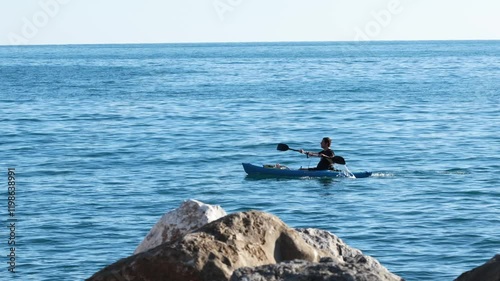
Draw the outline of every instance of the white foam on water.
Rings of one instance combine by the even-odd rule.
[[[356,178],[352,172],[351,173],[347,166],[347,165],[336,164],[336,166],[338,166],[342,169],[340,169],[342,172],[342,177]]]

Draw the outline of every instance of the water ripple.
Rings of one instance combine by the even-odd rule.
[[[332,231],[349,244],[378,259],[392,271],[408,280],[451,280],[464,271],[481,264],[497,252],[500,200],[498,169],[498,85],[494,70],[500,67],[498,43],[374,42],[357,48],[348,43],[262,43],[235,45],[151,45],[73,46],[0,48],[0,92],[2,167],[16,167],[19,182],[20,270],[26,280],[82,280],[108,264],[129,255],[161,216],[189,198],[220,205],[228,212],[256,209],[273,213],[293,227],[315,227]],[[276,151],[276,144],[282,143],[312,151],[320,151],[319,142],[323,136],[332,136],[335,153],[346,158],[351,171],[374,171],[372,177],[364,179],[258,179],[246,177],[241,162],[260,164],[281,163],[293,168],[314,166],[317,160],[294,152]]]

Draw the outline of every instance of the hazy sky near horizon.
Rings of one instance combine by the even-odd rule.
[[[500,0],[283,0],[133,0],[0,0],[0,45],[25,44],[67,44],[214,42],[293,41],[417,40],[500,40]]]

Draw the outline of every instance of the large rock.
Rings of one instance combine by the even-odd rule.
[[[318,229],[307,228],[303,229],[297,229],[302,238],[316,249],[323,251],[324,255],[332,258],[332,261],[340,267],[345,272],[355,277],[355,280],[405,280],[400,277],[392,273],[371,256],[365,255],[359,250],[351,247],[346,244],[339,238],[335,235],[327,231]]]
[[[290,228],[275,216],[257,211],[248,211],[229,215],[206,225],[193,232],[186,235],[179,239],[168,242],[147,251],[121,260],[103,269],[92,276],[89,280],[97,281],[104,280],[175,280],[179,281],[188,280],[194,281],[201,280],[213,281],[229,279],[235,269],[246,266],[257,266],[278,263],[284,261],[298,259],[314,262],[319,261],[319,252],[301,238],[297,231]]]
[[[191,199],[184,202],[180,207],[165,214],[161,218],[153,227],[144,239],[139,245],[133,253],[136,254],[146,251],[166,242],[177,239],[192,231],[205,225],[208,223],[227,215],[225,211],[219,206],[208,205],[196,200]]]
[[[319,249],[327,253],[328,256],[333,258],[334,261],[338,263],[342,263],[349,259],[353,258],[363,253],[359,250],[351,247],[346,244],[339,238],[335,235],[327,231],[318,229],[308,228],[299,228],[295,230],[299,232],[299,234],[306,242],[314,247],[314,248]]]
[[[330,257],[322,258],[319,263],[301,260],[287,261],[278,264],[266,265],[253,268],[245,267],[237,269],[233,274],[230,281],[308,281],[312,280],[319,281],[371,281],[394,280],[402,280],[401,278],[395,279],[389,278],[385,276],[381,276],[378,272],[369,270],[364,266],[365,262],[362,256],[358,256],[362,259],[355,263],[344,263],[340,264],[336,262]]]
[[[236,270],[231,278],[231,281],[277,281],[292,280],[297,281],[316,280],[349,281],[353,280],[362,281],[400,281],[404,279],[391,273],[376,260],[369,256],[363,255],[361,251],[350,247],[335,235],[327,231],[315,229],[297,229],[303,239],[309,244],[322,253],[325,257],[318,263],[297,260],[251,268],[252,267],[245,267]]]
[[[500,281],[500,255],[497,254],[491,259],[484,264],[478,267],[464,273],[459,276],[455,281]]]

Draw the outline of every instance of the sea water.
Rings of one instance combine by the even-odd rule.
[[[350,245],[377,259],[392,272],[410,280],[452,280],[463,272],[479,265],[500,252],[500,136],[500,41],[458,41],[454,42],[284,43],[113,45],[35,46],[0,47],[0,166],[3,170],[1,263],[2,276],[22,280],[83,280],[110,263],[130,255],[161,216],[191,198],[219,205],[228,212],[256,209],[275,214],[291,227],[313,227],[333,232]],[[319,152],[321,139],[326,136],[333,138],[332,149],[345,158],[351,171],[373,171],[373,177],[362,179],[255,179],[246,177],[240,163],[281,164],[293,168],[316,166],[317,160],[292,151],[276,151],[277,143],[285,143],[293,148]],[[15,276],[8,272],[9,262],[8,168],[15,168]]]

